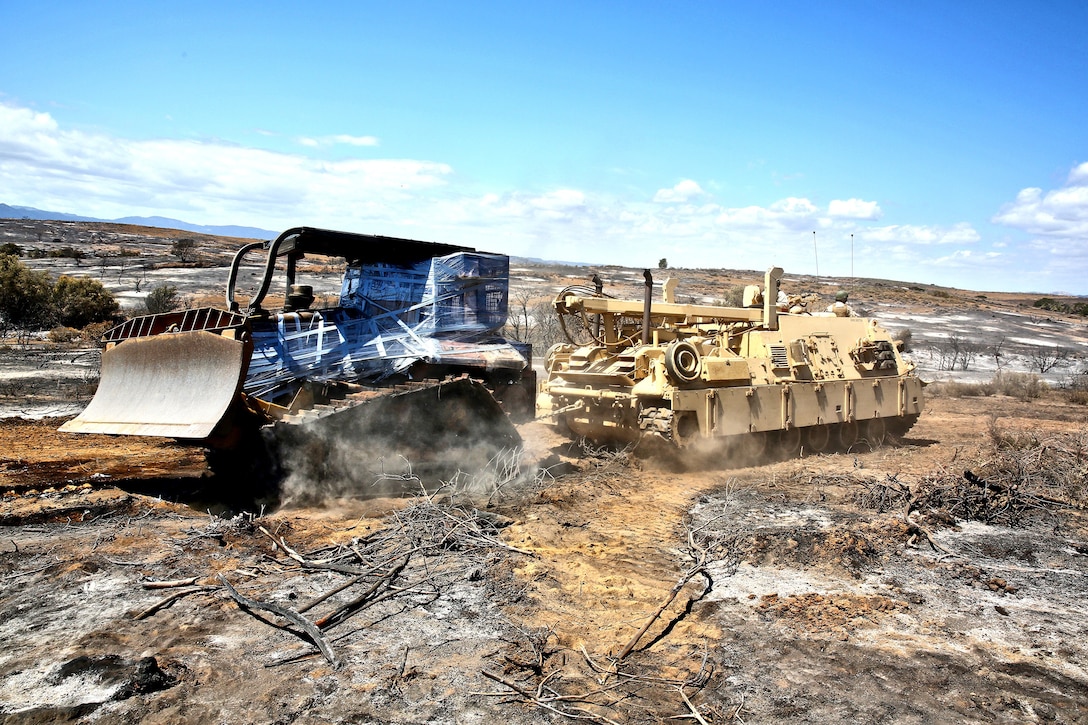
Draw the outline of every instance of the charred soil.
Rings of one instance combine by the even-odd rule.
[[[54,432],[58,421],[9,419],[0,426],[2,499],[0,716],[11,722],[494,722],[563,722],[575,716],[603,722],[657,722],[679,715],[706,722],[855,721],[1075,722],[1088,720],[1087,521],[1083,511],[1088,454],[1084,409],[1053,397],[1029,403],[996,398],[936,398],[907,438],[896,445],[784,460],[757,467],[673,471],[622,452],[576,447],[541,422],[524,425],[521,464],[486,484],[456,485],[431,495],[329,501],[324,507],[211,513],[202,509],[214,496],[198,450],[155,441],[69,436]]]

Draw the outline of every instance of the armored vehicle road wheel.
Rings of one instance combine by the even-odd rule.
[[[838,427],[838,441],[841,448],[848,451],[857,441],[859,437],[859,424],[855,421],[842,422]]]
[[[698,441],[701,437],[698,418],[694,412],[690,411],[672,412],[671,432],[671,436],[674,443],[680,447],[685,447],[693,444]]]
[[[823,452],[829,447],[831,440],[831,427],[827,425],[818,425],[806,428],[805,445],[810,451],[817,453]]]
[[[883,418],[873,418],[865,422],[865,431],[864,436],[871,446],[875,448],[880,446],[884,443],[887,432],[885,422]]]
[[[778,448],[782,454],[789,456],[796,455],[800,450],[803,438],[802,430],[796,427],[792,427],[787,430],[783,430],[778,433]]]

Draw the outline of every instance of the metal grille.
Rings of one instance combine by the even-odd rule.
[[[775,368],[789,368],[789,361],[786,347],[783,345],[770,345],[770,351],[772,366]]]
[[[244,315],[214,308],[197,308],[182,311],[135,317],[107,331],[102,338],[103,342],[116,342],[132,338],[149,336],[169,332],[187,332],[197,330],[216,332],[243,325],[246,319]]]

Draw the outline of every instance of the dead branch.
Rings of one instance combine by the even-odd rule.
[[[23,572],[18,572],[6,576],[0,579],[0,581],[6,581],[42,572],[53,566],[53,564],[48,564],[40,568]]]
[[[148,566],[152,563],[148,562],[134,562],[118,560],[111,559],[107,557],[105,559],[108,563],[121,566]]]
[[[142,584],[143,588],[148,589],[160,589],[181,587],[194,585],[199,577],[191,577],[184,579],[161,581],[147,581]]]
[[[663,684],[675,688],[679,693],[690,714],[673,716],[669,719],[692,719],[707,725],[701,713],[690,700],[685,691],[685,687],[703,688],[708,681],[711,673],[707,669],[708,656],[705,650],[699,670],[694,676],[683,681],[672,679],[644,676],[622,671],[617,668],[619,660],[615,660],[610,668],[605,668],[595,662],[582,645],[581,652],[586,662],[594,672],[605,676],[597,681],[602,684],[612,677],[617,679],[615,684],[605,690],[631,683]]]
[[[301,614],[311,609],[315,606],[345,590],[369,576],[388,566],[396,557],[392,557],[374,566],[345,583],[316,598],[298,610]],[[353,548],[353,552],[357,555],[360,560],[365,561],[365,557]]]
[[[529,702],[544,709],[570,719],[609,723],[611,725],[619,725],[615,721],[581,707],[573,707],[568,711],[555,706],[552,702],[563,702],[580,701],[585,702],[588,695],[570,696],[561,696],[557,695],[543,696],[542,691],[545,684],[555,673],[543,679],[538,686],[538,691],[534,694],[520,686],[488,671],[480,671],[485,677],[505,686]],[[480,693],[487,695],[505,695],[509,693]]]
[[[696,533],[689,521],[686,528],[686,534],[688,545],[685,553],[693,562],[692,566],[681,576],[672,588],[664,601],[639,631],[627,644],[616,657],[617,661],[625,659],[654,623],[670,605],[687,583],[697,575],[702,575],[707,581],[706,587],[688,606],[704,596],[714,584],[706,567],[711,553],[711,547],[705,538],[696,543],[695,537]]]
[[[367,575],[363,574],[353,578],[321,595],[298,609],[299,613],[304,613],[319,604],[358,583],[364,579]]]
[[[160,600],[154,604],[140,612],[133,617],[136,620],[142,620],[169,606],[176,601],[188,595],[210,590],[218,589],[218,587],[212,586],[202,586],[177,591]]]
[[[318,628],[327,629],[343,621],[361,608],[375,593],[381,586],[391,584],[400,574],[408,564],[411,558],[410,553],[396,567],[373,583],[362,595],[343,605],[324,617],[318,619],[315,623]]]
[[[269,662],[264,665],[265,668],[272,668],[284,665],[304,661],[321,653],[312,649],[307,651],[294,654]]]
[[[684,703],[690,711],[690,717],[696,720],[701,725],[709,725],[700,712],[693,704],[684,691],[684,688],[681,684],[677,689]]]
[[[686,584],[697,575],[701,574],[706,575],[706,566],[700,563],[685,573],[671,589],[665,600],[639,631],[627,644],[615,658],[622,661],[634,648],[638,642],[673,601]]]
[[[262,526],[258,525],[258,530],[270,539],[276,547],[280,548],[283,552],[302,566],[306,568],[329,570],[347,574],[360,575],[365,573],[357,568],[333,563],[328,560],[322,560],[316,561],[307,559],[288,545],[283,537],[277,539]]]
[[[699,670],[694,677],[683,680],[672,678],[661,678],[635,674],[617,669],[616,665],[619,660],[614,660],[612,667],[606,668],[594,661],[583,645],[580,650],[585,660],[593,671],[606,676],[597,682],[602,683],[613,676],[624,682],[637,682],[655,684],[661,684],[676,687],[684,686],[703,687],[709,679],[710,673],[706,670],[707,658],[705,653]]]
[[[236,591],[221,573],[218,576],[232,598],[242,607],[248,610],[264,610],[277,615],[299,626],[309,637],[318,648],[329,663],[335,668],[339,668],[340,663],[319,629],[312,623],[300,614],[288,608],[247,598]]]

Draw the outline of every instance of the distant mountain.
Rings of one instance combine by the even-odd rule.
[[[44,211],[29,207],[15,206],[0,203],[0,218],[42,220],[75,221],[108,221],[94,218],[56,212]]]
[[[0,203],[0,218],[42,220],[100,222],[138,225],[160,228],[178,229],[208,235],[263,239],[274,239],[279,233],[259,228],[233,225],[197,225],[175,219],[160,217],[128,217],[116,219],[104,219],[81,216],[59,212],[45,211],[30,207],[14,206]]]
[[[557,265],[575,267],[595,267],[608,266],[602,263],[586,262],[577,262],[545,259],[534,257],[528,257],[510,256],[510,262],[517,264],[540,264]]]
[[[161,217],[126,217],[112,220],[116,223],[129,224],[162,228],[179,229],[209,235],[264,239],[273,239],[280,233],[253,227],[230,225],[197,225],[174,219]]]

